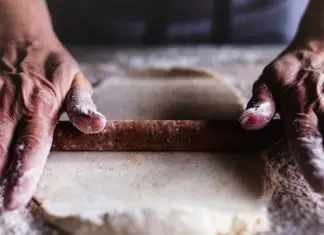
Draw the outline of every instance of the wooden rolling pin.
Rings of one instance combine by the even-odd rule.
[[[120,120],[118,121],[109,121],[104,131],[98,134],[84,134],[79,131],[68,122],[60,122],[55,131],[52,148],[53,151],[224,151],[228,152],[257,151],[263,149],[270,144],[279,140],[283,135],[282,123],[278,120],[274,121],[267,127],[261,130],[255,131],[246,131],[242,129],[237,121],[214,121],[188,120],[184,121],[180,120],[136,120],[132,121]]]

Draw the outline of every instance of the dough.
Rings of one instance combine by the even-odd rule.
[[[264,194],[263,169],[262,160],[256,156],[246,154],[234,155],[218,153],[117,153],[110,152],[102,153],[52,153],[35,196],[45,210],[49,221],[59,226],[64,230],[74,234],[140,235],[144,234],[165,235],[214,235],[219,233],[230,234],[241,231],[244,235],[243,231],[248,232],[265,229],[267,221],[264,204],[266,199]]]
[[[222,82],[214,72],[207,70],[173,68],[168,70],[155,69],[144,71],[130,71],[126,77],[106,80],[97,89],[93,97],[100,111],[106,116],[108,120],[123,120],[127,119],[140,120],[146,119],[159,120],[171,120],[176,119],[180,120],[187,119],[193,120],[202,119],[237,119],[243,110],[243,101],[238,91]]]
[[[47,221],[67,232],[79,235],[93,234],[126,235],[182,235],[251,234],[268,229],[268,220],[266,210],[267,194],[265,190],[264,165],[262,159],[254,154],[205,153],[193,152],[55,152],[50,155],[35,197],[42,209]],[[118,78],[105,81],[94,94],[99,109],[110,119],[201,119],[236,119],[243,109],[239,94],[212,75],[206,77],[207,72],[201,73],[205,78],[191,76],[193,70],[189,70],[188,76],[182,77],[186,72],[182,71],[181,77],[168,75],[166,79],[159,77],[158,79],[150,78]]]

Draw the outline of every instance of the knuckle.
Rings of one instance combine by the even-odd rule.
[[[0,126],[0,130],[1,132],[2,128],[5,128],[9,123],[14,122],[18,115],[16,112],[13,112],[11,113],[7,111],[2,108],[1,110],[0,108],[0,118],[1,122]]]
[[[43,89],[36,89],[32,96],[33,102],[35,102],[37,104],[41,104],[45,105],[50,106],[54,105],[55,101],[55,96],[50,92],[46,91]]]
[[[37,88],[37,90],[36,88],[31,96],[30,101],[29,113],[37,115],[38,114],[45,114],[49,115],[51,114],[59,108],[58,105],[59,107],[56,97],[53,92],[50,91],[45,89]]]
[[[276,61],[273,62],[269,64],[265,67],[263,71],[263,75],[266,75],[263,77],[267,78],[271,76],[272,77],[278,77],[276,76],[280,75],[281,68],[282,64],[281,61],[276,60]]]
[[[55,72],[55,71],[65,69],[63,70],[68,70],[72,73],[80,70],[79,66],[77,62],[69,53],[60,51],[61,52],[54,52],[50,53],[46,60],[45,66],[48,75],[56,73]]]
[[[279,58],[271,63],[267,66],[265,68],[263,72],[264,78],[269,81],[273,81],[279,85],[280,86],[284,87],[292,83],[297,75],[301,67],[301,65],[300,61],[295,58],[295,57],[288,55],[280,58]]]
[[[27,136],[25,136],[21,137],[16,146],[16,151],[18,155],[23,153],[26,152],[30,151],[36,148],[41,146],[41,139],[35,136],[31,135]]]

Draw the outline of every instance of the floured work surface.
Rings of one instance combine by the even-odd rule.
[[[50,223],[72,234],[147,235],[178,235],[249,234],[267,230],[268,223],[266,209],[267,194],[265,190],[264,165],[262,159],[253,154],[197,153],[180,152],[176,153],[154,152],[137,153],[133,152],[101,152],[93,153],[57,152],[51,154],[35,196]],[[168,76],[161,76],[155,79],[149,76],[105,80],[94,96],[99,109],[110,119],[237,119],[243,108],[239,94],[220,80],[203,73],[201,77],[197,77],[197,72],[190,72],[188,76],[177,78],[168,72]]]
[[[283,140],[271,146],[261,154],[266,163],[267,191],[271,194],[268,206],[269,218],[272,224],[271,228],[272,234],[279,235],[320,235],[324,234],[324,196],[316,193],[313,191],[305,180],[294,157],[290,154],[287,142]]]

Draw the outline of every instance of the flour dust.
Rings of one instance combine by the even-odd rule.
[[[42,234],[40,228],[41,224],[37,222],[26,208],[16,211],[11,211],[13,212],[4,211],[1,207],[0,210],[0,235],[40,235]],[[4,191],[2,186],[0,189],[0,205],[3,205],[3,197]]]

